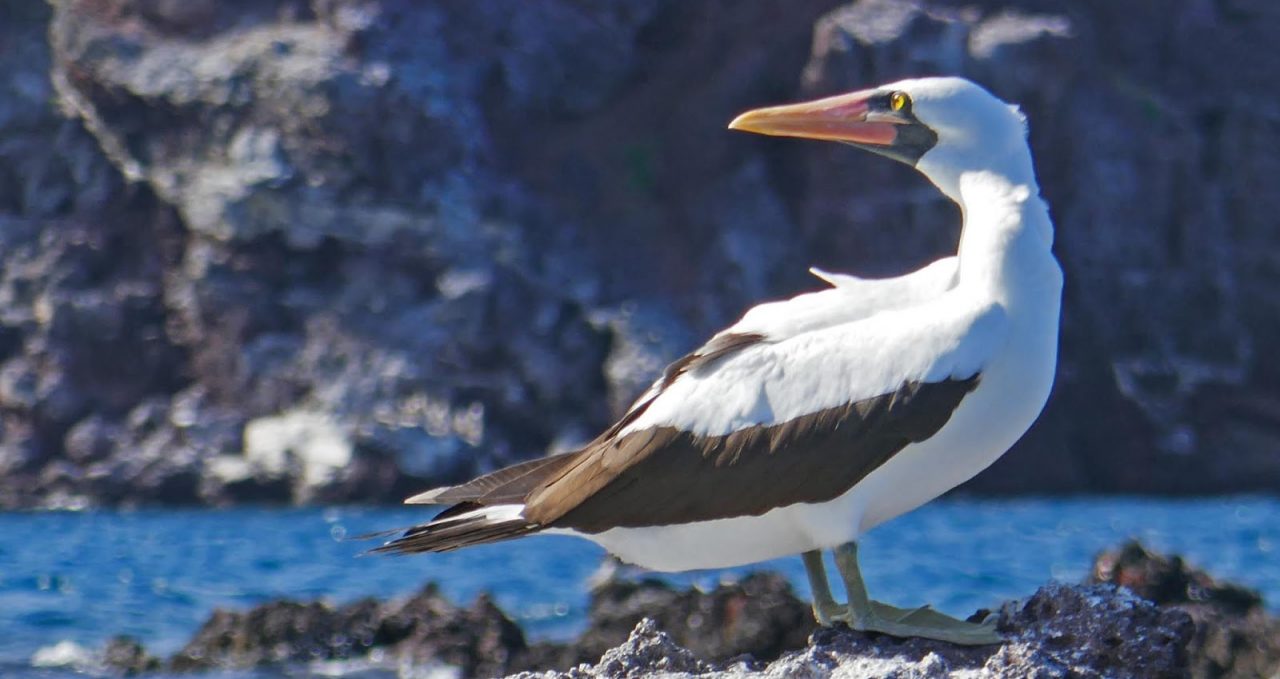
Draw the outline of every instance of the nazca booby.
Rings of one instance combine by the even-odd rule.
[[[957,254],[895,279],[866,279],[812,269],[830,288],[751,308],[739,321],[670,366],[615,424],[581,450],[516,464],[457,486],[430,490],[405,502],[451,505],[431,521],[408,529],[375,551],[402,553],[445,551],[542,532],[577,535],[594,541],[626,562],[661,571],[725,567],[801,553],[814,590],[814,614],[825,626],[841,620],[856,629],[974,644],[999,642],[992,624],[960,621],[926,607],[907,611],[868,599],[857,563],[857,540],[863,533],[946,492],[990,465],[1021,437],[1041,411],[1054,380],[1062,273],[1051,251],[1053,232],[1046,206],[1040,198],[1021,112],[967,80],[951,76],[907,80],[840,96],[748,111],[731,122],[731,130],[844,142],[914,166],[962,208],[964,221]],[[833,601],[821,555],[832,549],[849,598],[846,605]]]

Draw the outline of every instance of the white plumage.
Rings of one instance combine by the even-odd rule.
[[[854,545],[863,532],[935,498],[986,468],[1016,442],[1038,416],[1048,396],[1055,373],[1062,274],[1051,252],[1053,227],[1038,192],[1022,115],[981,88],[959,78],[925,78],[812,102],[752,111],[736,119],[730,127],[767,134],[843,141],[912,164],[961,207],[965,218],[957,254],[895,279],[871,279],[811,270],[831,288],[758,306],[673,367],[638,400],[621,422],[581,452],[496,473],[460,487],[425,493],[418,500],[462,503],[385,547],[390,551],[435,551],[539,531],[574,534],[595,541],[624,560],[661,571],[738,565],[804,551],[812,579],[822,568],[809,560],[822,549],[845,549],[842,570],[852,592],[848,615],[831,615],[831,601],[814,600],[820,620],[844,619],[860,629],[932,636],[964,643],[990,643],[993,632],[931,613],[889,621],[852,595],[861,589]],[[832,451],[830,465],[869,464],[838,493],[808,499],[794,469],[805,451],[788,447]],[[720,475],[763,489],[771,474],[791,473],[792,500],[736,514],[717,511],[716,495],[735,496],[749,489],[718,486]],[[686,508],[687,520],[645,521],[643,502],[659,502],[665,488],[654,478],[705,494],[706,498],[666,498]],[[728,448],[738,451],[712,466],[705,463]],[[662,476],[677,469],[700,478]],[[941,398],[909,397],[928,392]]]
[[[771,336],[720,361],[714,368],[682,376],[655,398],[642,415],[621,431],[622,435],[656,426],[670,426],[702,435],[721,436],[753,425],[784,422],[817,411],[887,393],[909,381],[937,382],[948,377],[970,378],[989,363],[993,351],[1005,338],[1004,308],[962,293],[941,296],[907,307],[882,310],[862,319],[809,329],[789,336]]]
[[[766,514],[676,526],[621,528],[588,537],[626,561],[657,570],[681,570],[739,565],[855,541],[863,532],[927,502],[984,470],[1018,440],[1036,418],[1048,397],[1055,371],[1061,273],[1050,252],[1051,233],[1046,211],[1030,175],[1019,182],[984,171],[957,174],[958,191],[966,217],[959,258],[946,258],[901,278],[870,280],[838,275],[833,289],[755,307],[726,332],[762,332],[771,341],[750,347],[701,374],[684,377],[667,388],[625,431],[666,424],[705,434],[722,434],[760,422],[781,421],[838,404],[884,393],[912,379],[930,382],[982,373],[981,382],[936,435],[901,451],[840,498],[827,503],[792,505]]]

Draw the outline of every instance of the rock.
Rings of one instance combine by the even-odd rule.
[[[1168,677],[1183,674],[1187,665],[1186,645],[1192,632],[1191,620],[1179,611],[1163,609],[1108,585],[1070,586],[1057,584],[1043,587],[1028,599],[1002,610],[1000,628],[1012,631],[1014,643],[1005,645],[986,667],[1000,676],[1027,676],[1028,665],[1062,669],[1061,676],[1100,676]]]
[[[1252,143],[1280,149],[1280,137],[1248,131],[1280,114],[1277,102],[1228,104],[1268,90],[1266,69],[1229,68],[1216,80],[1207,79],[1206,62],[1245,64],[1242,49],[1268,41],[1258,22],[1280,18],[1257,2],[1237,14],[1193,0],[1174,1],[1149,10],[1096,1],[1075,4],[1068,14],[1044,2],[1015,9],[1006,2],[956,3],[907,0],[862,0],[833,11],[818,21],[803,84],[806,94],[824,94],[926,72],[964,75],[982,83],[1026,112],[1041,186],[1056,223],[1057,253],[1066,275],[1060,367],[1053,397],[1039,422],[1017,447],[968,487],[974,492],[1018,492],[1030,487],[1063,491],[1084,486],[1098,491],[1185,492],[1190,488],[1275,487],[1280,478],[1275,411],[1277,381],[1257,350],[1280,339],[1280,313],[1273,313],[1275,276],[1254,267],[1256,243],[1271,222],[1272,198],[1240,200],[1278,156],[1261,153],[1257,161],[1219,162],[1247,136]],[[954,249],[956,210],[913,172],[829,145],[803,146],[781,161],[807,174],[785,198],[798,206],[800,233],[813,234],[808,249],[818,265],[886,274],[900,273]],[[1171,61],[1154,56],[1165,48],[1181,56]],[[1177,46],[1197,44],[1195,56]]]
[[[818,287],[807,266],[876,276],[898,274],[953,249],[958,212],[911,170],[837,146],[728,135],[723,124],[742,109],[928,72],[966,74],[1024,108],[1066,275],[1061,370],[1046,414],[1017,448],[966,488],[971,492],[1268,491],[1280,484],[1280,371],[1264,349],[1280,344],[1274,221],[1280,194],[1262,190],[1277,173],[1279,62],[1270,45],[1280,14],[1261,1],[1135,3],[1011,4],[1005,0],[768,0],[752,3],[666,0],[417,3],[396,0],[268,1],[252,8],[203,0],[59,0],[11,8],[0,32],[0,320],[0,507],[358,501],[383,502],[591,439],[672,359],[733,319],[748,305]],[[333,474],[314,464],[269,465],[244,447],[248,425],[313,414],[341,432],[349,463]]]
[[[683,657],[719,661],[749,654],[766,661],[803,646],[814,625],[807,605],[795,598],[784,578],[774,573],[759,573],[709,592],[679,591],[652,579],[638,583],[610,582],[593,592],[587,631],[570,644],[543,642],[529,647],[520,629],[490,600],[482,595],[470,608],[460,608],[445,600],[432,585],[410,599],[385,602],[364,600],[337,607],[323,602],[274,601],[243,612],[217,610],[167,666],[175,671],[246,668],[330,659],[365,658],[375,651],[383,661],[459,667],[464,676],[493,676],[520,669],[570,668],[581,663],[608,662],[611,652],[620,664],[630,651],[610,650],[621,645],[654,660],[658,653],[652,644],[626,646],[632,631],[650,613],[659,618],[645,624],[662,626],[665,645],[681,645]],[[127,645],[113,641],[107,650],[124,657]],[[138,662],[149,658],[139,649]]]
[[[133,637],[117,636],[108,641],[102,653],[102,664],[114,673],[126,676],[132,676],[161,669],[161,660],[148,654],[140,641]]]
[[[434,587],[430,586],[408,600],[380,603],[369,598],[336,608],[323,602],[274,601],[244,612],[215,611],[193,638],[167,663],[173,671],[245,668],[367,656],[375,648],[394,658],[422,665],[442,664],[458,668],[465,677],[503,675],[526,646],[522,632],[486,597],[481,597],[469,608],[458,608],[440,596]]]
[[[708,593],[695,589],[678,591],[657,581],[647,580],[636,583],[613,580],[592,591],[588,629],[575,643],[580,656],[599,657],[599,651],[614,645],[648,615],[677,643],[704,659],[719,661],[746,654],[765,661],[772,660],[785,652],[803,647],[808,636],[816,627],[809,605],[795,597],[787,580],[777,573],[754,573],[735,583],[721,584]]]
[[[632,304],[620,309],[597,313],[593,319],[597,326],[608,331],[612,341],[603,369],[607,381],[610,409],[614,412],[624,412],[635,398],[652,384],[655,376],[660,375],[665,367],[689,351],[696,343],[684,324],[655,306],[644,306]]]
[[[674,642],[652,619],[644,618],[634,628],[623,643],[606,651],[593,666],[582,666],[562,675],[554,672],[537,673],[529,672],[511,675],[519,679],[532,679],[536,677],[570,676],[575,677],[616,677],[626,679],[639,679],[647,677],[674,677],[701,676],[712,671],[713,666],[701,660],[691,651]]]
[[[21,338],[0,351],[0,405],[13,419],[0,433],[0,464],[6,471],[0,483],[0,504],[7,506],[54,504],[52,497],[86,497],[89,501],[108,503],[127,494],[145,492],[141,479],[119,477],[103,469],[123,469],[122,455],[133,458],[132,469],[141,470],[145,465],[137,449],[121,445],[140,433],[127,430],[128,413],[155,399],[163,399],[180,387],[185,352],[167,337],[162,299],[163,254],[139,250],[128,244],[126,234],[132,228],[122,215],[107,207],[97,220],[83,220],[76,215],[24,220],[0,217],[0,335],[10,333]],[[143,228],[132,237],[165,238],[168,234]],[[186,505],[197,499],[190,494],[165,498]],[[187,467],[179,473],[193,476],[198,470]]]
[[[434,612],[435,602],[423,612],[423,597],[419,596],[395,611],[386,626],[397,634],[402,630],[406,633],[400,644],[408,649],[408,657],[420,664],[428,661],[441,662],[461,669],[465,676],[496,676],[510,670],[527,647],[521,630],[486,596],[479,597],[469,608],[461,610],[451,616],[442,616]]]
[[[246,424],[244,431],[243,459],[247,468],[234,476],[257,478],[296,479],[297,484],[292,495],[300,502],[308,501],[314,489],[327,485],[352,464],[354,455],[350,434],[344,431],[322,413],[293,412],[275,416],[255,419]]]
[[[521,630],[484,595],[467,608],[456,607],[430,585],[411,598],[383,602],[367,599],[336,607],[323,602],[274,601],[243,612],[216,611],[185,647],[162,665],[132,639],[114,638],[101,655],[106,666],[125,672],[286,668],[318,660],[361,659],[375,667],[453,667],[463,677],[499,676],[514,671],[519,679],[610,677],[992,677],[1270,677],[1280,665],[1280,624],[1242,589],[1183,566],[1179,558],[1152,554],[1133,543],[1101,556],[1094,575],[1109,580],[1082,585],[1048,584],[1025,599],[1007,602],[994,614],[1005,643],[982,647],[962,647],[921,639],[900,639],[836,628],[815,628],[807,604],[795,598],[782,576],[760,572],[709,592],[679,591],[658,581],[608,581],[593,592],[587,629],[574,642],[527,644]],[[45,651],[46,662],[90,663],[93,653],[71,646]],[[1140,591],[1161,598],[1160,603],[1136,595],[1116,582],[1133,582]],[[978,610],[974,620],[991,614]]]
[[[109,502],[131,492],[136,479],[114,478],[93,468],[117,456],[123,417],[142,402],[174,392],[183,382],[185,351],[167,336],[163,278],[182,235],[168,209],[146,188],[129,185],[81,120],[58,106],[52,81],[53,61],[47,35],[52,9],[42,2],[8,6],[0,30],[0,160],[0,407],[6,414],[0,437],[0,507],[75,506]]]
[[[17,217],[42,223],[98,211],[112,212],[112,204],[130,195],[119,174],[101,153],[94,138],[76,119],[60,114],[53,102],[54,89],[50,79],[51,57],[46,33],[51,11],[45,3],[25,3],[7,8],[4,23],[0,30],[6,48],[0,54],[0,214],[10,219]]]
[[[851,631],[841,628],[820,630],[811,636],[807,648],[786,653],[768,665],[750,660],[710,665],[700,662],[648,620],[639,624],[625,643],[607,652],[599,663],[563,673],[519,674],[520,678],[644,676],[701,677],[847,677],[851,679],[892,676],[931,678],[955,676],[976,677],[1186,677],[1186,645],[1193,628],[1186,613],[1165,609],[1108,585],[1081,586],[1049,585],[1026,600],[1007,603],[1000,613],[999,629],[1009,637],[1004,645],[972,648],[918,639],[903,640]]]
[[[803,648],[809,635],[816,627],[809,605],[794,595],[788,582],[778,573],[754,573],[736,583],[722,584],[707,593],[697,589],[677,590],[655,578],[636,581],[613,578],[592,590],[586,630],[569,645],[536,644],[522,665],[530,669],[567,668],[597,661],[607,651],[635,637],[637,626],[647,620],[663,631],[663,638],[704,660],[721,661],[747,655],[761,661],[770,661],[787,651]]]
[[[1188,646],[1191,675],[1197,677],[1271,677],[1280,671],[1280,620],[1267,614],[1258,593],[1235,584],[1218,582],[1206,573],[1190,567],[1179,556],[1167,556],[1150,552],[1136,541],[1131,541],[1114,550],[1104,552],[1096,558],[1089,581],[1115,584],[1128,588],[1139,596],[1165,607],[1186,612],[1194,622],[1195,630]]]
[[[1110,583],[1124,587],[1145,599],[1161,605],[1197,604],[1217,609],[1229,615],[1245,615],[1262,606],[1262,598],[1257,592],[1231,583],[1219,583],[1203,571],[1189,567],[1179,555],[1168,556],[1150,552],[1139,541],[1131,540],[1116,549],[1103,552],[1095,558],[1089,583]]]

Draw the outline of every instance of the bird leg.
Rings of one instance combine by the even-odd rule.
[[[831,627],[837,622],[849,622],[849,610],[847,605],[836,602],[830,589],[824,562],[820,551],[814,550],[801,554],[810,583],[813,600],[813,611],[816,619],[823,627]],[[870,601],[870,605],[876,615],[886,619],[899,621],[910,614],[919,614],[923,611],[932,610],[925,607],[918,609],[902,609],[875,601]]]
[[[802,557],[810,583],[813,601],[813,612],[819,624],[824,627],[830,627],[837,621],[843,620],[847,614],[847,607],[836,602],[831,592],[821,551],[817,550],[802,553]]]
[[[995,630],[994,618],[977,624],[957,619],[924,606],[914,609],[903,609],[869,600],[858,564],[856,543],[849,542],[835,550],[835,563],[845,583],[848,599],[845,610],[841,611],[832,598],[819,552],[805,552],[804,560],[814,594],[814,611],[819,623],[828,626],[836,621],[843,621],[855,630],[877,632],[897,637],[918,637],[938,640],[961,645],[980,645],[1000,643],[1004,640]]]

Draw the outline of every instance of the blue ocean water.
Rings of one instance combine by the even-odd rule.
[[[425,515],[416,509],[322,508],[0,514],[0,677],[72,677],[70,669],[32,668],[32,658],[65,641],[92,650],[117,633],[138,636],[152,653],[168,655],[178,649],[215,607],[245,608],[277,597],[324,598],[339,603],[366,596],[408,595],[433,580],[455,601],[466,602],[486,590],[536,638],[566,638],[582,627],[589,577],[600,565],[603,551],[585,541],[561,537],[539,537],[441,555],[409,557],[360,556],[370,543],[352,542],[348,536],[412,523]],[[1195,500],[1111,499],[940,500],[882,527],[865,538],[861,552],[869,588],[876,598],[905,605],[929,604],[959,615],[1027,594],[1050,579],[1074,582],[1084,578],[1094,553],[1135,536],[1156,549],[1177,552],[1216,576],[1259,588],[1275,611],[1280,597],[1280,500],[1245,497]],[[711,586],[750,569],[664,575],[675,583]],[[809,594],[799,558],[789,558],[754,567],[784,571],[802,595]]]

